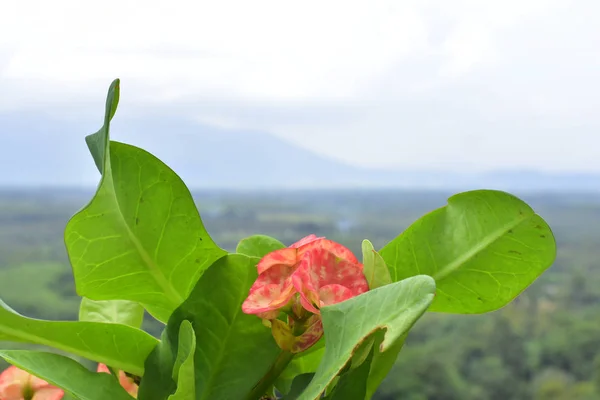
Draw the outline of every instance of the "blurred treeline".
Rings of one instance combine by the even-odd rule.
[[[494,313],[470,316],[428,314],[415,326],[394,369],[377,394],[375,399],[438,400],[501,400],[510,399],[583,400],[600,399],[600,228],[600,196],[577,194],[541,194],[522,196],[552,225],[559,244],[559,256],[554,266],[512,304]],[[268,234],[290,243],[310,233],[323,235],[347,245],[360,257],[360,242],[367,237],[379,248],[423,214],[443,205],[449,193],[427,193],[388,191],[366,191],[304,192],[271,193],[197,192],[196,196],[204,222],[210,233],[222,247],[233,251],[238,240],[254,233]],[[76,319],[78,301],[61,234],[68,218],[89,200],[91,193],[64,190],[14,191],[0,191],[0,297],[13,308],[28,316],[52,319]],[[146,327],[158,336],[160,325],[148,319]]]

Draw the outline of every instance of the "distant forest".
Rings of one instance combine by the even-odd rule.
[[[600,197],[596,195],[539,193],[522,196],[553,228],[559,246],[557,262],[512,304],[496,312],[482,315],[463,316],[428,313],[411,333],[395,367],[374,398],[380,400],[539,400],[600,400]],[[345,244],[360,255],[360,242],[367,237],[378,248],[399,234],[422,214],[445,205],[449,192],[367,191],[289,191],[280,193],[228,192],[196,192],[195,196],[204,222],[209,232],[222,247],[232,251],[240,239],[255,233],[268,234],[288,244],[312,232]],[[79,299],[76,294],[62,236],[67,219],[90,200],[91,193],[65,190],[0,190],[0,298],[20,313],[34,317],[71,320],[77,317]],[[148,317],[145,325],[154,335],[159,335],[160,325]]]

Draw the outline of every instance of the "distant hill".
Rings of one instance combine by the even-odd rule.
[[[487,174],[459,174],[440,171],[367,169],[342,163],[297,147],[274,136],[260,132],[244,131],[229,131],[201,125],[189,121],[158,118],[141,120],[117,118],[113,125],[113,139],[136,145],[155,154],[170,166],[193,188],[226,188],[247,189],[377,187],[461,190],[483,188],[523,191],[600,191],[600,174],[551,174],[532,171],[499,171]],[[0,186],[96,186],[98,175],[84,142],[84,136],[99,128],[99,122],[61,122],[53,118],[14,113],[0,116]]]

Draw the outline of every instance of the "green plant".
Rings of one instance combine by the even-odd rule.
[[[365,239],[362,263],[346,248],[336,243],[311,236],[289,247],[274,239],[260,234],[241,240],[235,253],[225,252],[208,236],[189,190],[175,172],[151,154],[139,148],[109,139],[109,126],[119,103],[119,80],[114,81],[109,90],[103,128],[85,139],[102,177],[95,196],[66,226],[65,241],[81,301],[79,322],[35,320],[22,316],[0,302],[0,340],[44,345],[109,366],[114,375],[126,373],[134,383],[140,382],[138,398],[150,400],[283,398],[288,399],[369,399],[392,367],[411,328],[426,311],[471,314],[495,311],[513,300],[553,263],[556,255],[555,239],[547,223],[520,199],[501,191],[479,190],[452,195],[446,206],[427,214],[377,252]],[[0,350],[0,356],[82,400],[132,398],[117,381],[88,370],[64,355],[25,350]],[[160,341],[140,329],[144,311],[166,324]]]

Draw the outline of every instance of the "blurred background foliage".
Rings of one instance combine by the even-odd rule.
[[[483,315],[462,316],[428,313],[417,325],[410,335],[397,363],[375,397],[379,400],[503,400],[507,399],[588,400],[600,398],[600,248],[600,195],[543,193],[522,196],[549,222],[555,233],[559,249],[556,263],[512,304],[496,312]],[[444,205],[449,193],[394,191],[356,191],[302,191],[278,193],[226,192],[195,192],[196,197],[205,224],[210,233],[223,248],[233,250],[239,239],[257,233],[267,234],[290,243],[312,232],[346,244],[359,256],[361,240],[368,237],[378,249],[423,214]],[[76,319],[79,303],[62,238],[64,227],[69,217],[91,199],[92,192],[68,190],[6,190],[0,190],[0,298],[25,316],[50,319]],[[160,334],[161,325],[148,318],[145,325],[155,336]]]

